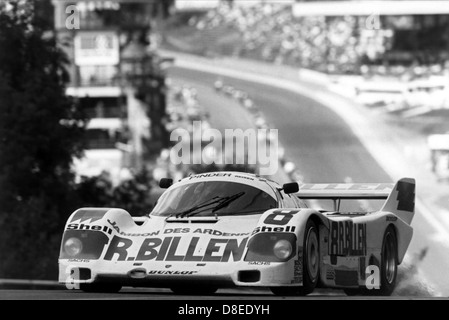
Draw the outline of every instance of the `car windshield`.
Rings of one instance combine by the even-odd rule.
[[[240,183],[217,181],[210,182],[201,182],[184,185],[167,191],[160,198],[151,215],[160,216],[175,216],[179,217],[200,216],[248,215],[253,214],[262,213],[267,210],[277,208],[277,200],[267,193],[257,188]]]

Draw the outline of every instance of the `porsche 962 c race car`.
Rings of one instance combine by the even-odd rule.
[[[175,183],[168,179],[161,179],[160,187],[169,188],[162,195],[149,216],[134,218],[125,210],[109,208],[83,208],[73,213],[65,226],[59,260],[59,281],[71,288],[97,292],[118,292],[123,286],[144,287],[167,287],[176,293],[191,294],[213,294],[218,288],[233,287],[268,287],[275,295],[304,295],[313,292],[316,287],[339,288],[350,294],[374,293],[378,295],[390,295],[395,288],[398,266],[402,261],[411,240],[413,231],[410,225],[414,215],[415,183],[414,179],[403,179],[394,184],[309,184],[289,183],[283,186],[256,175],[232,172],[217,172],[191,176]],[[340,212],[340,200],[352,200],[371,199],[384,200],[382,210],[374,212]],[[331,211],[309,209],[306,203],[307,199],[333,200],[336,207]],[[378,280],[368,290],[367,281],[377,268]]]

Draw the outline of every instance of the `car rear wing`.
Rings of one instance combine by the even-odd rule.
[[[295,195],[302,199],[323,199],[336,200],[340,199],[359,200],[359,199],[386,200],[390,194],[394,187],[394,184],[298,184],[298,190]]]
[[[415,179],[405,178],[400,180],[395,184],[302,184],[297,182],[285,184],[283,188],[285,193],[290,194],[295,194],[300,198],[304,200],[316,199],[334,200],[335,212],[339,210],[341,200],[386,200],[381,211],[390,212],[396,215],[410,225],[414,215],[415,207],[415,196],[416,184]]]

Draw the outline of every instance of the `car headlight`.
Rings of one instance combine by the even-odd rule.
[[[83,246],[81,240],[80,240],[77,238],[71,237],[73,238],[69,238],[64,244],[64,247],[65,251],[69,256],[74,257],[78,255],[82,252]]]
[[[293,233],[278,233],[268,232],[266,233],[260,233],[255,235],[249,239],[247,253],[244,259],[246,261],[255,261],[278,262],[286,262],[294,257],[296,250],[297,236]]]
[[[284,239],[280,239],[282,240],[277,241],[274,246],[273,248],[273,252],[276,257],[281,260],[285,260],[289,258],[291,256],[293,248],[290,242]]]

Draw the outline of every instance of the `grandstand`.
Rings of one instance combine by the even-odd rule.
[[[199,15],[194,15],[189,19],[187,28],[179,31],[179,36],[175,43],[194,53],[212,56],[228,55],[317,71],[332,75],[345,76],[360,76],[367,82],[353,90],[361,95],[365,91],[374,96],[372,100],[381,99],[392,85],[399,88],[394,95],[393,100],[398,101],[391,109],[418,107],[425,113],[420,101],[431,102],[431,108],[447,108],[446,98],[449,63],[449,1],[288,1],[253,1],[235,0],[233,1],[211,1],[216,4]],[[193,1],[199,3],[206,1]]]

